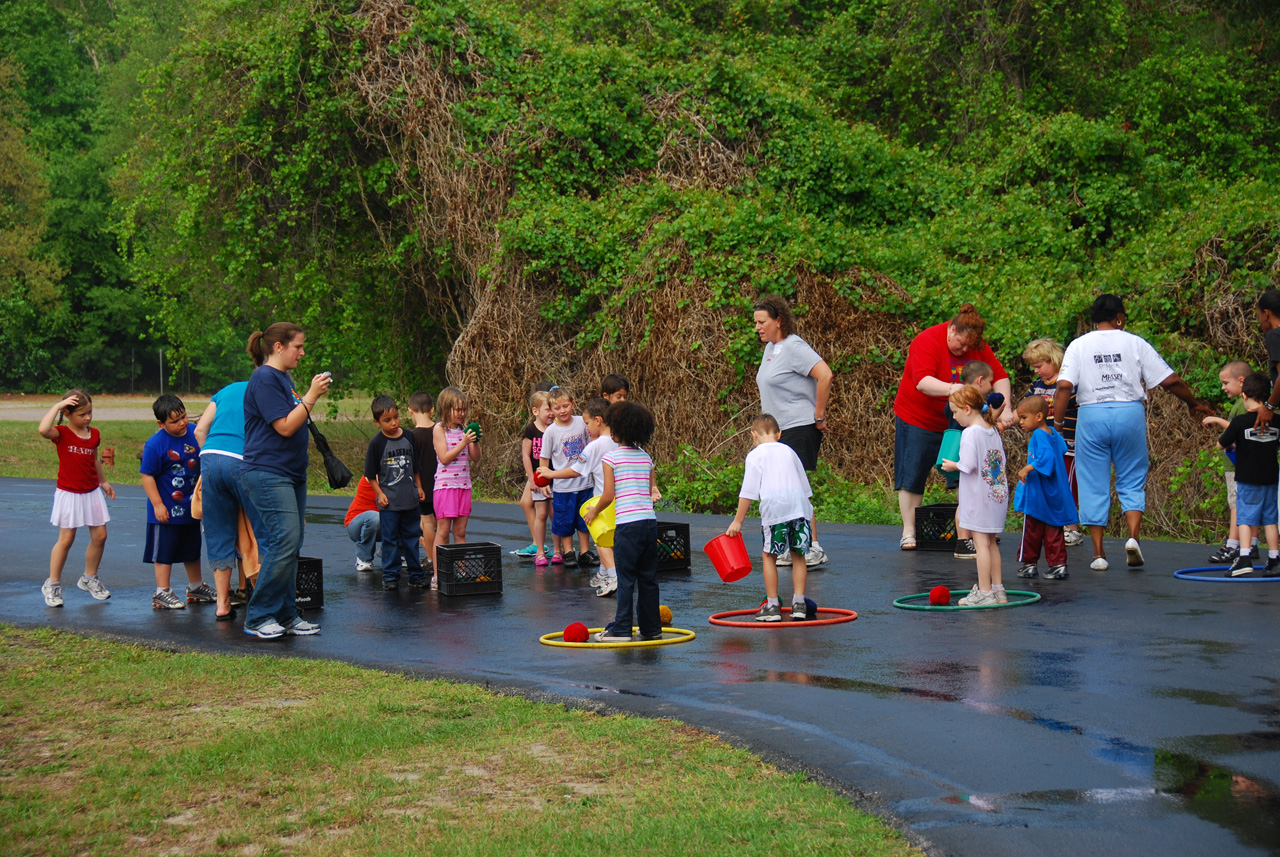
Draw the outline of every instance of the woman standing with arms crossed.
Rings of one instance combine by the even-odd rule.
[[[293,323],[276,323],[250,337],[249,348],[261,356],[263,363],[251,376],[244,395],[245,434],[244,455],[240,478],[252,524],[259,541],[261,568],[255,588],[247,607],[244,629],[247,634],[269,640],[286,635],[309,635],[319,633],[319,625],[302,620],[296,609],[297,562],[303,534],[308,456],[308,437],[305,427],[312,409],[331,384],[330,373],[315,374],[306,393],[299,397],[287,372],[296,368],[304,353],[305,333]]]
[[[239,381],[225,386],[213,395],[211,402],[201,415],[195,431],[200,446],[201,470],[202,515],[208,563],[213,570],[217,595],[216,620],[229,621],[235,618],[230,589],[231,573],[239,555],[237,545],[241,510],[248,506],[241,487],[240,470],[244,455],[245,435],[244,402],[248,381]],[[246,348],[256,367],[261,367],[264,359],[251,338]],[[240,557],[242,586],[244,582],[243,557]]]
[[[936,463],[947,421],[944,413],[948,397],[962,389],[959,373],[970,360],[982,360],[992,367],[994,392],[1002,393],[1006,402],[1011,401],[1011,386],[1006,372],[990,347],[984,342],[985,322],[972,304],[965,303],[953,320],[928,327],[915,337],[908,348],[907,359],[895,399],[894,488],[898,493],[902,525],[901,550],[916,550],[915,511],[921,505],[928,474]],[[1017,414],[1013,408],[1006,408],[995,427],[1001,431],[1014,423]]]
[[[765,346],[756,377],[763,413],[772,414],[782,431],[778,441],[794,449],[806,472],[815,471],[823,435],[827,430],[826,411],[833,375],[829,366],[806,341],[797,335],[794,316],[786,300],[775,294],[765,294],[753,304],[753,317],[756,333]],[[809,521],[813,542],[805,558],[808,568],[825,563],[829,559],[817,541],[816,520]],[[777,558],[777,565],[791,565],[790,552]]]
[[[1214,415],[1211,408],[1198,402],[1191,390],[1146,340],[1123,330],[1127,318],[1121,297],[1103,293],[1092,304],[1089,317],[1098,327],[1068,344],[1061,366],[1055,396],[1055,413],[1064,413],[1074,389],[1078,404],[1076,446],[1080,523],[1089,526],[1094,552],[1091,568],[1100,571],[1108,569],[1102,537],[1109,518],[1111,470],[1114,466],[1116,489],[1129,533],[1125,548],[1128,567],[1141,567],[1144,563],[1138,535],[1145,506],[1145,485],[1149,467],[1145,402],[1147,390],[1162,387],[1186,403],[1192,414]]]

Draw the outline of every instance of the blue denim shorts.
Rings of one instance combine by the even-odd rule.
[[[1277,484],[1261,485],[1236,482],[1236,507],[1237,523],[1242,526],[1259,527],[1278,524],[1278,513]]]
[[[942,443],[943,433],[930,431],[907,423],[895,414],[894,471],[894,490],[904,490],[913,494],[923,494],[930,470],[934,467]]]

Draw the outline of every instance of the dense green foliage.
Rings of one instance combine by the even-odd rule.
[[[788,291],[798,265],[835,275],[854,266],[889,275],[913,298],[888,307],[930,321],[969,298],[979,303],[993,323],[993,340],[1014,347],[1034,334],[1069,338],[1091,290],[1104,286],[1134,295],[1137,321],[1176,359],[1206,360],[1203,314],[1179,312],[1226,293],[1246,295],[1271,282],[1277,226],[1275,129],[1280,115],[1280,13],[1264,2],[1205,0],[1171,9],[1153,0],[574,0],[549,4],[423,1],[404,45],[425,43],[463,86],[453,111],[462,144],[508,172],[511,196],[498,223],[503,254],[493,263],[558,286],[560,297],[542,309],[590,345],[614,336],[612,307],[681,274],[703,279],[727,310],[760,288]],[[424,204],[407,191],[418,177],[412,164],[367,133],[372,117],[350,81],[366,58],[361,4],[328,0],[53,2],[12,0],[0,14],[0,51],[22,74],[28,146],[44,165],[43,242],[31,255],[57,270],[56,298],[6,285],[0,340],[31,358],[6,368],[5,387],[49,386],[69,379],[120,387],[124,350],[154,340],[212,384],[240,373],[239,342],[247,329],[281,316],[306,324],[325,362],[361,386],[439,381],[449,338],[465,320],[466,299],[441,307],[435,295],[495,272],[462,270],[456,249],[413,228]],[[1235,256],[1206,276],[1191,276],[1197,250],[1215,238],[1237,243]],[[745,373],[754,361],[754,347],[741,326],[727,357]]]

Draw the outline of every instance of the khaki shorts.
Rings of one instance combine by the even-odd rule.
[[[1235,475],[1235,470],[1230,471],[1225,471],[1224,475],[1227,489],[1227,496],[1229,509],[1235,513],[1237,506],[1237,491]]]

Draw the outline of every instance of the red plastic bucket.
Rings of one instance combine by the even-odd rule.
[[[726,534],[721,534],[708,542],[704,547],[704,551],[708,556],[718,574],[724,582],[734,582],[748,575],[753,567],[741,533],[731,538]]]

